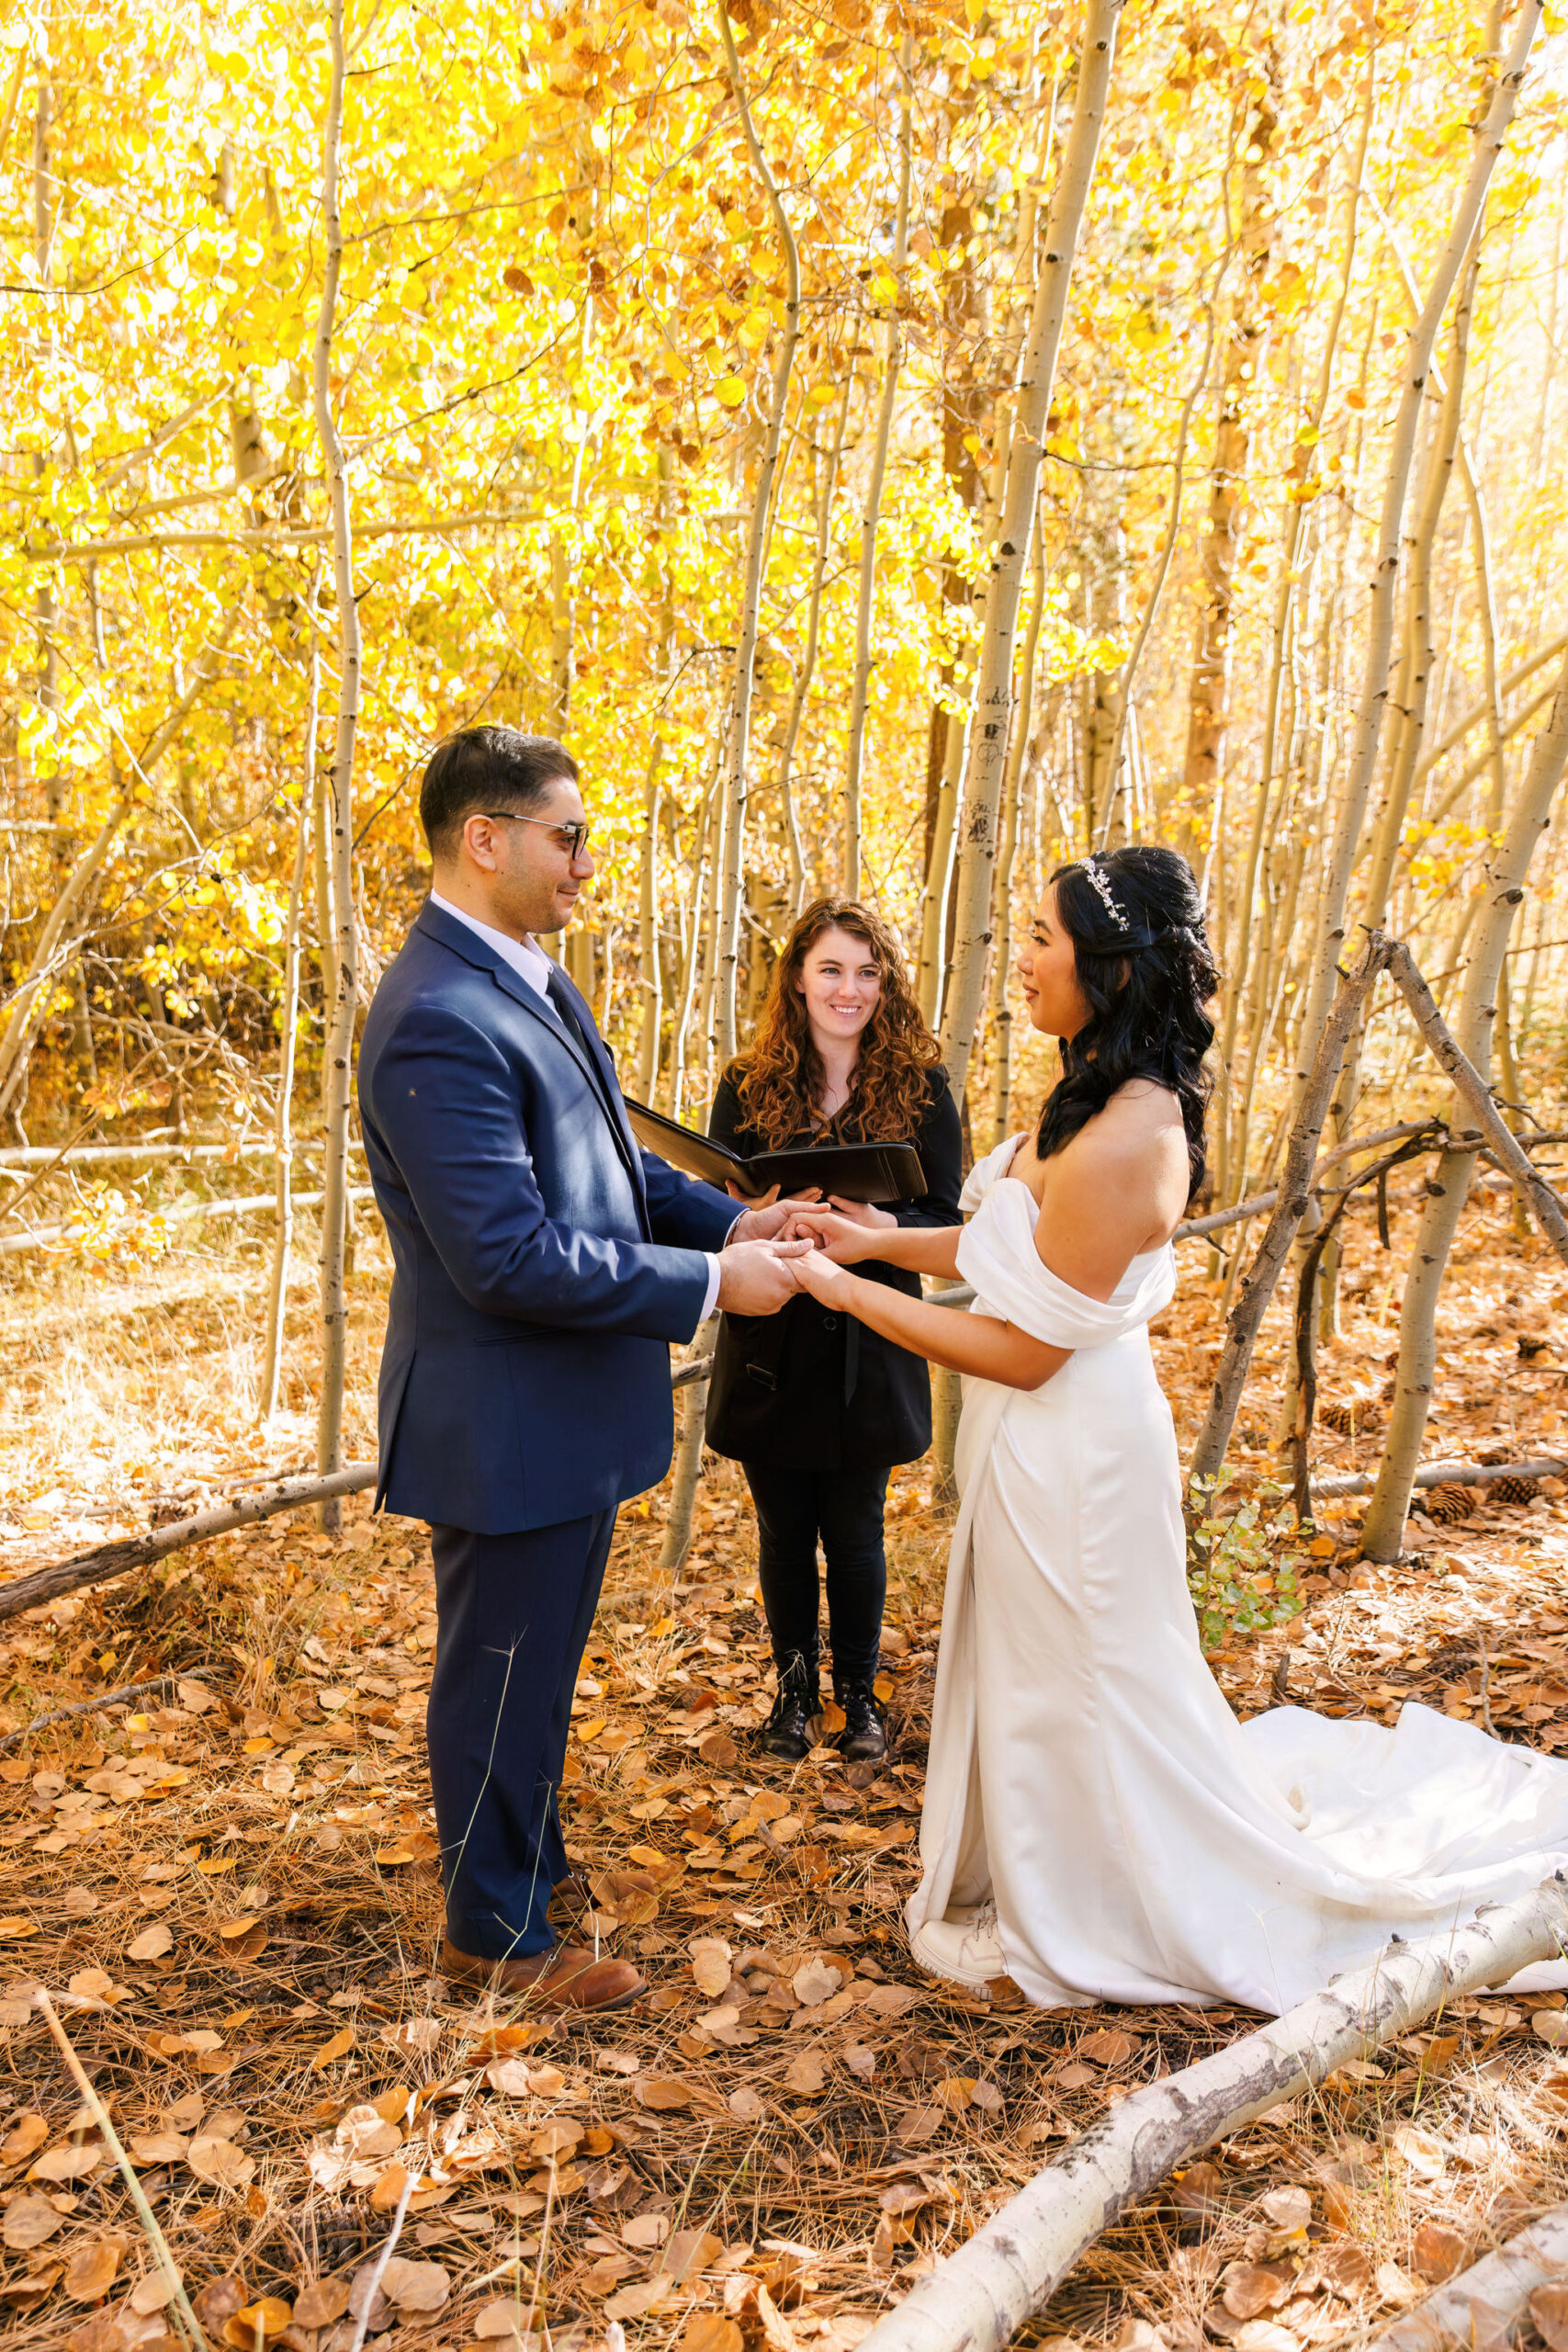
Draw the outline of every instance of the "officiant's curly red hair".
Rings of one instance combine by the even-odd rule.
[[[858,901],[825,896],[806,908],[792,928],[772,976],[750,1049],[741,1055],[739,1090],[746,1121],[773,1149],[785,1148],[800,1130],[803,1109],[821,1100],[824,1074],[812,1039],[800,978],[805,959],[822,934],[835,928],[863,943],[877,965],[881,981],[879,997],[860,1046],[853,1093],[823,1133],[870,1142],[903,1139],[918,1132],[928,1103],[927,1074],[940,1060],[940,1047],[926,1027],[907,973],[903,947],[892,927]]]

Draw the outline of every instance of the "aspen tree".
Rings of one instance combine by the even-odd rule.
[[[721,1067],[733,1058],[737,1047],[736,995],[743,898],[750,777],[750,732],[763,570],[771,523],[773,490],[786,414],[790,381],[800,330],[801,283],[798,244],[754,124],[748,91],[725,0],[718,0],[717,17],[731,89],[752,164],[766,194],[785,266],[786,292],[764,426],[763,444],[752,488],[741,589],[733,691],[728,719],[728,765],[723,803],[716,969],[717,1059]]]
[[[322,1476],[341,1470],[347,1312],[344,1261],[348,1206],[348,1155],[354,1029],[358,1000],[358,950],[352,887],[354,763],[360,705],[362,643],[355,585],[352,521],[346,458],[333,403],[332,354],[344,250],[339,177],[346,72],[343,0],[328,0],[332,65],[322,136],[322,214],[325,234],[323,277],[313,353],[313,411],[330,494],[333,570],[338,626],[339,683],[333,760],[325,780],[331,838],[329,857],[336,987],[328,1019],[321,1267],[321,1370],[317,1439],[317,1469]],[[341,1500],[334,1496],[319,1506],[320,1523],[330,1532],[341,1523]]]
[[[1074,113],[1048,217],[1035,304],[1021,373],[1002,520],[989,575],[966,772],[953,971],[942,1026],[943,1058],[955,1091],[963,1091],[983,994],[991,922],[998,817],[1011,712],[1015,629],[1020,595],[1037,501],[1042,450],[1076,254],[1098,157],[1122,0],[1087,0]]]
[[[1352,733],[1348,767],[1326,856],[1325,876],[1304,1014],[1296,1047],[1298,1088],[1322,1033],[1345,933],[1351,876],[1379,752],[1389,695],[1404,515],[1421,412],[1440,322],[1481,217],[1486,193],[1511,124],[1542,12],[1542,0],[1522,0],[1519,21],[1508,51],[1498,66],[1488,104],[1474,134],[1471,168],[1431,274],[1424,304],[1407,334],[1401,396],[1390,443],[1369,597],[1363,680]]]

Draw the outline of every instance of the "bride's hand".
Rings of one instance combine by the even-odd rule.
[[[818,1253],[825,1253],[837,1265],[849,1265],[875,1255],[875,1229],[834,1209],[802,1209],[792,1217],[786,1237],[790,1238],[813,1240]]]
[[[790,1261],[790,1269],[799,1287],[824,1304],[850,1311],[850,1298],[857,1279],[843,1267],[834,1262],[823,1249],[816,1249]]]

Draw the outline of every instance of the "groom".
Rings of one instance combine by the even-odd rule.
[[[738,1216],[733,1201],[638,1150],[589,1005],[535,941],[560,931],[593,866],[575,762],[557,741],[488,725],[450,737],[429,761],[419,804],[434,866],[433,889],[368,1011],[358,1068],[361,1119],[372,1181],[390,1239],[394,1273],[379,1383],[380,1506],[431,1521],[439,1645],[426,1722],[446,1901],[442,1967],[448,1977],[580,2009],[621,2007],[644,1989],[633,1965],[557,1941],[547,1916],[554,1886],[574,1883],[556,1808],[577,1670],[595,1609],[619,1501],[655,1485],[670,1464],[672,1430],[668,1345],[686,1342],[715,1306],[750,1316],[771,1313],[795,1294],[782,1207]]]

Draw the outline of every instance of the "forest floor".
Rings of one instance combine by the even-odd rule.
[[[0,2296],[9,2343],[96,2352],[168,2342],[162,2290],[130,2199],[28,1996],[42,1981],[135,2165],[210,2342],[343,2352],[355,2334],[350,2299],[412,2173],[408,2218],[368,2324],[382,2347],[541,2341],[598,2346],[614,2321],[646,2352],[840,2352],[1112,2101],[1255,2027],[1235,2009],[1036,2010],[978,2000],[920,1975],[905,1947],[947,1533],[921,1464],[894,1480],[886,1671],[897,1745],[886,1770],[848,1770],[826,1746],[793,1772],[764,1766],[750,1742],[771,1696],[750,1513],[736,1471],[709,1460],[691,1555],[674,1583],[659,1576],[660,1495],[626,1510],[573,1713],[568,1835],[594,1876],[602,1936],[642,1962],[651,1991],[631,2012],[558,2022],[450,1992],[434,1970],[441,1913],[422,1736],[435,1627],[426,1531],[350,1506],[335,1538],[299,1513],[183,1553],[160,1568],[0,1625]],[[1255,2352],[1357,2343],[1568,2189],[1568,2021],[1562,1996],[1477,2000],[1231,2138],[1095,2245],[1030,2333],[1132,2351],[1220,2342]],[[0,1291],[0,1577],[309,1460],[310,1298],[294,1295],[287,1412],[261,1440],[252,1423],[264,1262],[259,1246],[193,1236],[151,1268],[46,1267]],[[1411,1697],[1548,1750],[1568,1751],[1568,1510],[1551,1494],[1443,1526],[1412,1520],[1413,1556],[1390,1570],[1357,1565],[1354,1505],[1339,1506],[1300,1566],[1300,1615],[1224,1642],[1215,1669],[1244,1715],[1284,1681],[1299,1704],[1390,1722]],[[1443,1309],[1441,1372],[1427,1456],[1564,1450],[1562,1272],[1491,1196],[1469,1208]],[[1320,1431],[1320,1470],[1372,1463],[1413,1209],[1401,1207],[1386,1256],[1369,1217],[1353,1223],[1340,1338],[1324,1350],[1321,1393],[1351,1431]],[[1185,1442],[1219,1340],[1219,1290],[1188,1244],[1181,1289],[1155,1341]],[[367,1234],[356,1276],[350,1455],[368,1453],[384,1259]],[[1285,1318],[1273,1312],[1232,1458],[1245,1477],[1267,1473]],[[57,1708],[166,1672],[167,1690],[8,1738]],[[1267,1614],[1284,1569],[1276,1560],[1250,1589]]]

